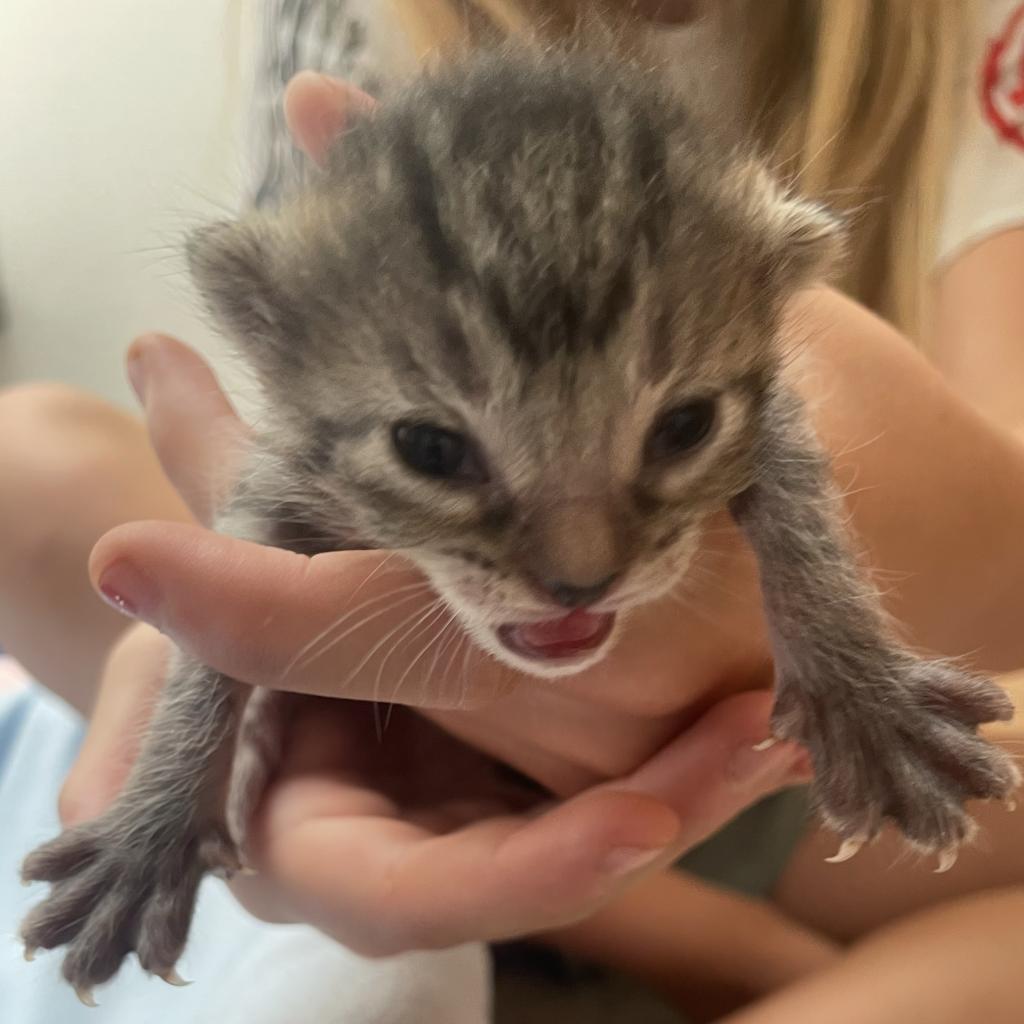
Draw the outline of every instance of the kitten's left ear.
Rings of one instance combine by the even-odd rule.
[[[256,219],[238,222],[222,222],[206,226],[193,233],[186,242],[186,254],[190,274],[209,310],[223,329],[249,353],[260,360],[286,353],[294,328],[293,318],[288,317],[285,298],[275,280],[270,232]]]
[[[827,279],[837,267],[845,251],[846,234],[845,225],[840,216],[823,205],[792,195],[760,162],[750,161],[740,166],[727,187],[759,232],[771,275],[778,287],[786,291],[793,291],[819,280]]]

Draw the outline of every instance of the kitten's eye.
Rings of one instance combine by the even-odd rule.
[[[648,460],[656,461],[686,454],[699,446],[709,435],[714,425],[716,416],[716,401],[710,397],[692,401],[664,413],[654,426],[648,440],[646,454]]]
[[[487,474],[471,442],[460,434],[431,424],[402,422],[395,425],[391,433],[395,449],[406,465],[418,473],[435,478],[471,483],[482,483],[487,481]]]

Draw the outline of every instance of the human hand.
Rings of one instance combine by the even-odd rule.
[[[560,803],[544,800],[495,763],[405,707],[379,721],[366,703],[301,697],[285,746],[286,758],[253,826],[251,852],[259,874],[235,879],[235,893],[249,910],[268,921],[307,921],[362,954],[383,955],[545,931],[572,923],[615,899],[631,882],[663,865],[717,829],[749,803],[779,787],[807,778],[803,756],[784,743],[762,752],[752,748],[766,733],[771,698],[765,693],[745,693],[718,704],[650,760],[623,778],[594,786]],[[87,739],[62,791],[61,816],[67,825],[100,813],[116,795],[129,769],[162,683],[170,649],[170,641],[146,624],[128,632],[111,655]]]

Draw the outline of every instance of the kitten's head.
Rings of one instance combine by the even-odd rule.
[[[776,369],[775,335],[781,305],[834,248],[835,222],[816,207],[784,196],[754,160],[716,152],[691,119],[642,75],[577,56],[491,57],[420,83],[345,136],[321,182],[281,210],[204,230],[191,242],[191,268],[211,308],[261,374],[274,421],[268,442],[282,455],[282,489],[319,533],[405,551],[418,562],[482,646],[535,675],[577,671],[607,651],[619,613],[672,589],[694,553],[703,521],[753,480],[762,409]]]

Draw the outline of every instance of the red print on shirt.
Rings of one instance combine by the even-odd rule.
[[[982,100],[985,116],[1003,140],[1024,150],[1024,4],[1020,4],[1011,14],[1001,34],[989,44],[983,68],[982,89]]]

